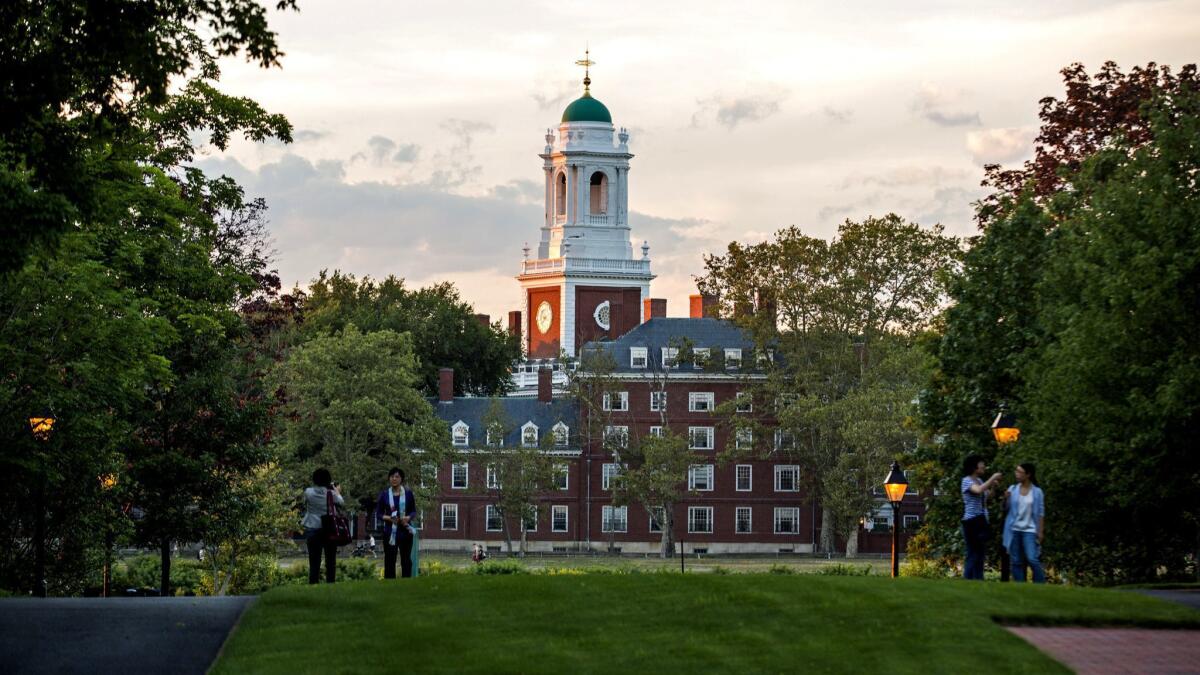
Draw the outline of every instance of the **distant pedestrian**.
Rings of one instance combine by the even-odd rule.
[[[1044,534],[1044,493],[1036,483],[1036,469],[1033,463],[1020,463],[1015,470],[1016,484],[1009,487],[1005,494],[1007,510],[1003,533],[1003,543],[1010,556],[1013,580],[1017,582],[1025,582],[1027,565],[1031,570],[1033,583],[1044,583],[1045,577],[1040,561],[1040,552]]]
[[[413,559],[416,530],[413,524],[417,510],[413,493],[404,485],[405,473],[399,467],[390,469],[388,477],[389,485],[378,497],[377,513],[385,523],[384,538],[385,561],[384,566],[384,579],[396,579],[396,561],[400,557],[402,578],[413,577]]]
[[[471,559],[476,563],[481,563],[488,557],[486,552],[479,543],[475,543],[473,546]]]
[[[964,507],[962,526],[966,550],[966,559],[964,563],[963,574],[964,579],[982,580],[984,576],[984,565],[986,554],[986,546],[991,533],[988,521],[986,500],[989,491],[993,489],[1002,477],[1002,473],[994,473],[986,482],[982,478],[988,467],[980,455],[973,454],[964,459],[960,486]]]
[[[337,545],[328,541],[322,529],[322,515],[330,515],[330,503],[340,506],[344,505],[339,486],[333,483],[330,472],[324,468],[317,468],[312,475],[313,485],[304,490],[305,514],[302,521],[309,559],[309,584],[318,584],[322,553],[324,553],[326,570],[325,579],[327,583],[334,583],[336,576],[336,557]]]

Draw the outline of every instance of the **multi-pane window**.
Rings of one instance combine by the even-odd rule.
[[[920,521],[920,515],[903,515],[903,526],[905,530],[910,530],[908,529],[914,528],[919,525]]]
[[[537,532],[538,514],[537,507],[533,507],[523,518],[522,527],[525,532]]]
[[[666,520],[666,513],[664,507],[650,507],[648,531],[652,533],[662,533]]]
[[[451,487],[454,489],[464,489],[468,487],[468,464],[464,462],[462,463],[456,463],[452,464],[452,476]]]
[[[497,505],[486,505],[486,531],[501,531],[503,528],[503,519]]]
[[[465,447],[469,445],[469,427],[465,422],[459,421],[452,426],[452,445],[460,447]]]
[[[653,412],[660,412],[666,410],[667,404],[667,391],[650,391],[650,410]]]
[[[429,485],[436,485],[437,481],[437,465],[430,463],[426,463],[421,465],[420,479],[419,483],[422,487],[426,487]]]
[[[663,437],[664,433],[662,426],[651,426],[649,429],[649,435],[652,437]]]
[[[620,470],[620,465],[616,463],[605,463],[602,467],[602,490],[611,490],[610,484],[613,478],[619,474]]]
[[[710,350],[706,347],[693,348],[693,367],[696,369],[703,369],[708,364],[710,357]]]
[[[688,489],[698,491],[710,491],[714,489],[714,465],[693,465],[689,467],[688,480]]]
[[[606,505],[602,507],[602,532],[618,532],[622,533],[627,531],[627,507],[623,506],[617,507]]]
[[[539,428],[531,422],[527,422],[522,428],[522,443],[523,447],[537,447],[539,440]]]
[[[735,397],[736,403],[736,412],[740,413],[753,411],[753,398],[751,392],[738,392]]]
[[[688,507],[688,533],[711,533],[713,530],[713,507]]]
[[[661,356],[663,367],[668,368],[676,367],[678,364],[678,348],[670,347],[665,347],[661,349]]]
[[[552,532],[568,532],[568,506],[564,505],[554,505],[552,508],[552,523],[551,521]]]
[[[715,406],[715,397],[713,392],[689,392],[689,412],[711,412]]]
[[[486,445],[490,447],[503,447],[503,431],[499,428],[486,428]]]
[[[779,534],[799,534],[799,509],[795,507],[776,507],[774,510],[774,533]]]
[[[606,426],[604,436],[605,443],[611,447],[624,448],[628,447],[628,426]]]
[[[753,430],[749,427],[738,427],[735,432],[735,445],[736,449],[748,449],[753,447]]]
[[[752,465],[743,464],[735,466],[735,487],[736,491],[752,491]]]
[[[555,481],[556,487],[560,490],[568,490],[569,473],[569,469],[568,465],[562,464],[557,466],[558,471],[555,475]]]
[[[714,449],[714,427],[689,427],[689,449],[704,450],[710,450]]]
[[[628,391],[622,391],[620,392],[604,392],[602,398],[602,406],[605,411],[628,411]]]
[[[742,350],[739,348],[727,348],[724,350],[725,366],[728,369],[737,369],[741,368],[742,360]]]
[[[441,530],[458,530],[458,504],[442,504],[441,511]]]
[[[776,398],[776,408],[778,412],[784,410],[799,399],[799,394],[792,392],[778,394]]]
[[[486,487],[490,489],[496,489],[500,488],[497,466],[489,464],[486,468]]]
[[[793,433],[780,429],[776,429],[774,435],[774,444],[775,450],[784,450],[793,449],[795,446],[795,437]]]
[[[799,491],[799,466],[795,465],[778,465],[774,467],[774,489],[778,492],[795,492]]]
[[[740,534],[748,534],[752,532],[752,507],[737,507],[735,513],[735,533]]]
[[[632,347],[630,351],[630,368],[643,369],[647,367],[648,363],[648,350],[644,347]]]
[[[560,422],[553,427],[552,431],[554,435],[554,441],[555,447],[564,448],[568,446],[569,442],[569,428],[564,423]]]

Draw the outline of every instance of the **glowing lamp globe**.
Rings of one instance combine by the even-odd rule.
[[[30,417],[29,422],[31,431],[34,437],[41,441],[48,441],[51,435],[56,419],[50,412],[45,412],[40,415]]]
[[[1003,446],[1015,442],[1019,439],[1020,429],[1016,426],[1015,419],[1002,407],[995,419],[992,426],[992,433],[997,443]]]
[[[908,482],[898,462],[894,461],[888,474],[884,482],[884,489],[887,495],[888,500],[893,503],[899,503],[902,499],[908,488]]]

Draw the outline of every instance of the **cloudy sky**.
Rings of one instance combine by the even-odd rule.
[[[669,315],[683,315],[705,252],[720,252],[730,240],[757,241],[793,223],[814,236],[830,237],[842,220],[894,212],[923,224],[942,223],[951,234],[973,234],[970,203],[978,197],[982,163],[1017,163],[1029,154],[1039,97],[1061,94],[1060,68],[1079,60],[1093,72],[1107,59],[1127,68],[1151,61],[1177,66],[1200,59],[1200,0],[1124,1],[865,0],[836,8],[825,2],[418,2],[406,0],[300,0],[301,12],[271,15],[285,55],[282,69],[261,70],[237,61],[225,62],[222,87],[288,116],[297,130],[293,145],[239,145],[200,160],[203,167],[238,178],[250,194],[267,198],[279,269],[286,284],[304,284],[323,268],[363,275],[404,277],[415,286],[449,278],[478,309],[496,318],[520,305],[516,273],[523,243],[537,241],[542,217],[541,152],[546,127],[556,126],[564,106],[581,92],[581,74],[573,62],[591,45],[593,92],[631,134],[630,210],[635,244],[648,239],[655,272],[652,294],[669,299]]]

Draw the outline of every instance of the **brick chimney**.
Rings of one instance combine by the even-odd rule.
[[[646,298],[643,302],[643,314],[646,321],[655,318],[665,318],[667,310],[667,300],[662,298]]]
[[[480,324],[486,328],[490,326],[490,316],[486,314],[475,314],[474,317]]]
[[[538,370],[538,380],[537,401],[544,403],[551,403],[553,398],[553,372],[551,368],[547,367],[543,367]]]
[[[774,324],[777,320],[777,305],[773,296],[769,291],[759,290],[756,294],[756,312],[766,317],[769,323]]]
[[[454,372],[452,368],[439,368],[439,402],[446,403],[453,401],[454,393]]]
[[[717,297],[711,295],[695,294],[689,295],[689,318],[719,318],[719,305]]]
[[[522,312],[519,310],[508,311],[508,322],[507,326],[509,334],[519,337],[522,335]]]

